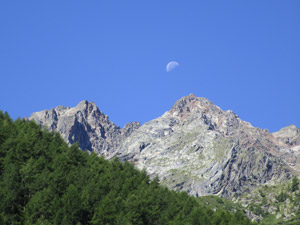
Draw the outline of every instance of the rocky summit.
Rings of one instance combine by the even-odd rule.
[[[51,130],[58,131],[68,143],[79,142],[81,148],[96,152],[108,158],[118,157],[122,160],[132,161],[139,169],[144,169],[153,177],[158,176],[162,184],[176,190],[183,190],[195,196],[201,196],[211,194],[229,198],[234,198],[252,190],[263,184],[273,184],[286,181],[294,175],[298,176],[300,169],[300,132],[298,128],[292,125],[272,134],[268,131],[253,127],[250,123],[244,121],[231,111],[224,111],[207,99],[198,97],[192,94],[182,98],[176,102],[172,108],[161,116],[140,126],[139,122],[129,123],[122,129],[115,125],[99,110],[95,104],[85,101],[81,102],[74,108],[59,106],[54,109],[34,113],[29,117],[43,126],[47,126]]]
[[[123,139],[128,137],[132,132],[140,126],[140,122],[135,122],[126,124],[123,129],[122,129],[109,120],[108,116],[101,112],[93,102],[89,103],[88,101],[83,101],[73,108],[61,106],[58,106],[54,109],[41,111],[33,113],[29,118],[29,120],[34,120],[39,124],[46,127],[52,131],[56,131],[60,133],[67,143],[72,144],[78,142],[81,149],[95,152],[106,157],[112,157]]]

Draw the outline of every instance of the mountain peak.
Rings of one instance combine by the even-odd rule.
[[[184,117],[192,113],[193,112],[207,111],[208,108],[215,108],[216,106],[206,98],[201,97],[197,97],[193,94],[190,94],[190,95],[182,97],[177,101],[175,103],[172,107],[170,111],[170,113],[174,115],[175,116]]]
[[[184,190],[193,195],[217,194],[222,196],[229,197],[251,191],[259,184],[264,184],[288,180],[292,170],[300,170],[297,166],[299,160],[293,155],[280,150],[287,149],[287,145],[279,145],[272,135],[242,120],[230,110],[224,111],[207,99],[190,94],[176,101],[168,113],[146,123],[132,133],[119,147],[118,154],[121,159],[133,161],[139,169],[145,168],[153,177],[158,176],[163,184],[175,190]]]
[[[89,108],[89,111],[96,110],[98,110],[98,108],[95,104],[94,102],[90,102],[86,100],[82,100],[84,101],[79,102],[75,108],[82,110],[88,110]]]
[[[285,127],[278,131],[274,133],[273,134],[274,138],[275,136],[278,142],[279,141],[281,143],[287,144],[291,146],[300,145],[300,129],[298,128],[294,125],[290,125],[286,127]]]
[[[83,100],[73,107],[58,106],[54,109],[32,113],[28,120],[34,120],[42,126],[46,126],[51,130],[60,132],[62,136],[66,141],[67,143],[72,144],[78,142],[81,148],[82,149],[96,152],[103,155],[108,156],[114,152],[122,139],[130,135],[133,131],[139,127],[139,123],[130,123],[122,130],[112,122],[109,120],[108,116],[101,112],[94,102],[90,102],[86,100]]]

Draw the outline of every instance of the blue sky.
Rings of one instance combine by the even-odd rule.
[[[120,126],[132,121],[146,122],[163,114],[181,97],[192,93],[200,97],[206,97],[224,110],[231,109],[243,119],[258,127],[276,131],[285,126],[292,124],[300,127],[300,0],[260,0],[242,1],[238,0],[188,1],[110,1],[100,0],[80,1],[76,0],[58,1],[22,1],[0,1],[0,73],[1,77],[0,100],[0,109],[9,112],[13,118],[28,116],[33,112],[61,105],[74,106],[80,101],[85,99],[95,102],[104,113],[109,115],[110,119]],[[165,69],[167,63],[173,60],[179,62],[180,66],[168,73]]]

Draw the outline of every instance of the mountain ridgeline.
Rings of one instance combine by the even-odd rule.
[[[54,109],[46,110],[32,114],[29,119],[34,120],[39,124],[46,127],[51,131],[58,131],[67,143],[72,144],[77,142],[83,150],[93,151],[100,155],[107,157],[113,155],[122,141],[132,133],[135,129],[139,128],[140,124],[139,122],[129,123],[125,125],[123,129],[121,129],[108,119],[108,116],[102,113],[93,102],[82,101],[74,108],[59,106]]]
[[[160,186],[157,178],[151,180],[145,171],[139,171],[129,162],[123,163],[116,158],[110,161],[100,157],[95,153],[82,152],[77,144],[70,146],[61,138],[59,132],[51,132],[41,128],[34,121],[20,120],[12,121],[8,114],[0,111],[0,224],[8,225],[15,224],[62,224],[66,225],[77,224],[118,224],[122,225],[131,224],[206,224],[237,224],[241,225],[252,224],[242,211],[229,212],[222,209],[213,210],[198,201],[184,192],[179,193]]]
[[[82,101],[74,108],[59,106],[54,109],[33,113],[29,119],[35,121],[42,126],[54,131],[58,131],[69,144],[78,142],[81,149],[95,152],[100,155],[110,159],[117,157],[124,161],[131,161],[140,169],[145,169],[152,179],[158,175],[160,183],[174,190],[182,190],[194,196],[215,195],[231,199],[235,199],[242,194],[247,193],[265,184],[271,185],[289,180],[293,176],[298,176],[300,169],[299,159],[300,155],[300,130],[293,125],[285,128],[278,132],[273,133],[254,127],[249,123],[242,120],[231,111],[224,111],[205,98],[197,97],[192,94],[182,98],[175,103],[172,108],[161,116],[140,126],[139,122],[129,123],[122,129],[111,122],[105,114],[100,111],[94,103]]]

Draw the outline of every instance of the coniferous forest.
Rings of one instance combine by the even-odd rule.
[[[127,162],[123,163],[116,159],[109,161],[96,155],[81,151],[77,144],[69,147],[63,140],[58,133],[46,131],[34,122],[20,119],[13,121],[8,114],[0,111],[0,224],[75,224],[152,224],[201,224],[205,225],[214,224],[234,224],[243,225],[252,223],[241,211],[231,212],[220,209],[215,211],[200,203],[193,197],[189,196],[184,192],[175,192],[159,185],[158,179],[150,180],[145,171],[138,171],[134,166]]]

